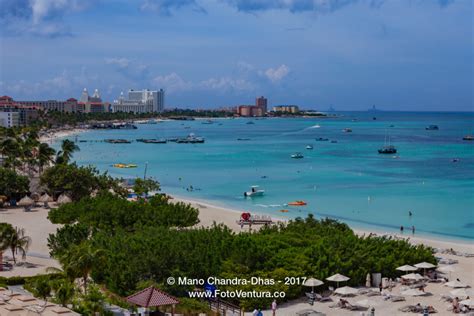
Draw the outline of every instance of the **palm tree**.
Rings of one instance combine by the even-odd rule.
[[[52,148],[46,143],[41,143],[38,148],[38,154],[37,154],[39,170],[40,174],[42,173],[44,166],[49,165],[50,162],[53,162],[53,158],[55,154],[55,150]]]
[[[56,162],[59,163],[65,163],[67,164],[70,160],[72,156],[73,153],[80,150],[80,148],[72,141],[68,139],[66,139],[62,141],[61,147],[61,151],[58,152]]]
[[[92,270],[103,262],[105,253],[104,249],[94,249],[88,242],[84,242],[76,246],[71,247],[70,250],[63,254],[59,259],[62,265],[65,272],[68,276],[79,277],[83,278],[84,293],[87,293],[88,278]]]
[[[65,279],[60,279],[53,282],[52,283],[52,287],[54,291],[55,295],[54,294],[55,301],[65,307],[71,302],[73,297],[74,297],[75,292],[75,288],[73,283],[69,280]]]
[[[9,248],[9,244],[10,236],[14,233],[14,229],[12,225],[8,223],[0,223],[0,263],[2,263],[3,253],[3,252]],[[2,266],[0,266],[0,271],[2,271]]]
[[[15,227],[13,231],[10,231],[10,234],[7,235],[8,239],[7,238],[8,247],[11,251],[14,263],[16,263],[16,259],[15,254],[21,253],[22,259],[26,259],[26,254],[31,243],[31,238],[25,235],[25,230],[22,228]]]

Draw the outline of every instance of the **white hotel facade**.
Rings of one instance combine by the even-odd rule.
[[[164,109],[164,90],[152,91],[147,89],[143,90],[137,90],[129,89],[127,98],[124,97],[124,93],[122,92],[118,100],[114,100],[112,107],[113,112],[141,113],[158,112],[162,112]]]

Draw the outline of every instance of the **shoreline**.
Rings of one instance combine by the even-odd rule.
[[[350,224],[343,220],[335,219],[346,224],[358,235],[369,234],[373,234],[389,236],[396,238],[408,239],[414,243],[421,243],[429,245],[438,245],[431,247],[444,248],[450,248],[461,247],[464,249],[471,249],[468,251],[474,252],[474,240],[470,240],[462,238],[454,238],[444,237],[440,235],[418,233],[414,236],[407,230],[403,235],[398,232],[384,230],[384,227],[363,228]],[[227,219],[226,225],[234,224],[243,210],[238,210],[216,201],[190,197],[183,195],[169,194],[177,200],[186,201],[191,204],[199,204],[207,206],[209,208],[218,209],[226,213],[231,212],[236,216],[231,224]],[[70,128],[47,131],[45,135],[40,136],[40,141],[51,144],[60,139],[73,136],[87,132],[88,129],[76,127]],[[256,214],[261,215],[269,215],[278,221],[286,222],[297,217],[278,216],[257,210]],[[228,119],[226,118],[218,118],[221,119]]]
[[[245,230],[240,228],[240,227],[236,222],[240,217],[241,211],[228,207],[220,205],[216,205],[213,201],[191,198],[179,195],[171,195],[175,201],[188,203],[199,209],[200,217],[200,222],[197,226],[209,226],[214,221],[219,224],[218,218],[219,220],[230,228],[237,232]],[[399,238],[404,239],[415,245],[420,244],[435,248],[444,249],[449,249],[451,248],[461,252],[470,252],[474,253],[474,242],[452,240],[439,238],[433,238],[425,236],[414,236],[406,234],[389,233],[381,230],[373,230],[361,229],[349,225],[350,228],[359,236],[365,235],[390,236],[394,238]],[[271,216],[274,221],[279,222],[287,222],[293,218],[288,218]],[[254,212],[259,215],[271,215],[261,212]]]

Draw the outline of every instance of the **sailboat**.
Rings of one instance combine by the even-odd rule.
[[[384,145],[382,148],[378,149],[378,153],[381,154],[393,154],[397,153],[397,149],[394,146],[390,144],[390,139],[389,137],[389,142],[387,146],[387,136],[386,134],[385,139]]]

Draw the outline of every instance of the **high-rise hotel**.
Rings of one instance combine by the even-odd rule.
[[[147,89],[143,90],[137,90],[129,89],[127,99],[122,92],[118,100],[114,100],[112,107],[112,112],[128,112],[139,113],[158,112],[162,112],[164,109],[164,90],[152,91]]]

